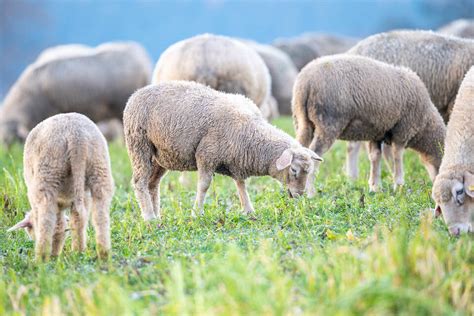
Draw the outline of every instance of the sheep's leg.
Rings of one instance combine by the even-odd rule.
[[[109,211],[111,200],[111,196],[109,197],[103,192],[97,190],[93,193],[93,197],[92,222],[94,227],[96,238],[97,252],[100,259],[107,259],[111,248],[110,233],[110,218]]]
[[[321,156],[330,148],[337,138],[335,131],[331,133],[316,133],[309,147],[313,151],[320,156]],[[319,170],[320,161],[314,161],[314,172],[308,174],[306,186],[306,193],[309,198],[315,197],[316,191],[314,185],[316,174]]]
[[[346,171],[348,176],[353,180],[357,180],[359,172],[358,167],[358,162],[359,154],[361,146],[361,142],[348,142],[347,146],[346,167]]]
[[[57,212],[55,231],[53,237],[52,252],[52,256],[59,256],[63,248],[66,235],[66,231],[67,227],[66,217],[62,211],[63,210],[59,210],[58,214]]]
[[[86,249],[87,238],[88,212],[83,204],[77,205],[73,203],[71,210],[71,215],[70,219],[72,235],[72,246],[73,250],[77,251],[82,252]]]
[[[36,221],[33,225],[36,225],[35,232],[35,238],[36,242],[35,247],[35,252],[36,260],[41,261],[48,260],[51,254],[52,250],[53,237],[55,229],[56,223],[56,216],[58,212],[58,208],[56,203],[50,201],[50,199],[45,199],[46,201],[42,203],[37,204],[36,209],[37,212]]]
[[[255,212],[246,189],[245,180],[235,180],[236,186],[238,190],[239,197],[243,211],[243,213],[247,214],[251,214]]]
[[[398,186],[403,186],[404,184],[404,171],[403,160],[404,146],[399,144],[395,144],[391,147],[393,148],[394,164],[394,190],[396,190]]]
[[[152,198],[154,215],[159,219],[161,218],[160,205],[160,183],[161,179],[164,175],[166,173],[166,169],[165,169],[160,166],[156,165],[154,168],[154,171],[149,183],[149,191],[151,192],[151,196]]]
[[[206,194],[212,180],[213,176],[213,172],[206,170],[202,169],[198,169],[198,178],[197,193],[194,208],[192,212],[192,216],[195,217],[195,210],[199,211],[200,215],[203,215],[204,211],[204,202]]]
[[[379,190],[381,177],[381,165],[380,165],[382,153],[381,152],[381,142],[375,142],[371,141],[369,144],[369,159],[371,164],[370,168],[369,187],[371,192],[376,192]]]

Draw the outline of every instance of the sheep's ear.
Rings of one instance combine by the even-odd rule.
[[[313,151],[309,149],[308,150],[308,151],[310,155],[313,160],[322,162],[324,161],[322,157],[321,157]]]
[[[19,222],[7,230],[9,232],[24,228],[31,228],[32,226],[32,224],[28,215],[24,218],[24,219]]]
[[[472,198],[474,198],[474,174],[470,173],[472,172],[467,171],[464,175],[464,186],[466,194]]]
[[[434,217],[437,218],[441,216],[442,215],[442,211],[440,206],[438,205],[437,204],[434,210]]]
[[[290,166],[293,158],[293,153],[291,149],[286,149],[278,159],[277,158],[276,165],[278,171],[282,170]]]

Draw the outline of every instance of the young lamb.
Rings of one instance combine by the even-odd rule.
[[[164,51],[156,64],[153,75],[153,83],[171,80],[179,80],[194,81],[208,86],[218,91],[241,94],[252,100],[259,108],[270,106],[269,99],[271,95],[271,79],[267,68],[261,57],[251,48],[239,41],[228,37],[209,34],[203,34],[175,43]],[[267,110],[268,115],[273,112],[271,110]]]
[[[433,198],[437,204],[436,213],[438,216],[442,214],[451,234],[458,235],[463,232],[473,231],[474,213],[474,65],[466,75],[459,90],[447,129],[445,144],[445,150],[439,173],[436,178],[433,185]]]
[[[149,220],[160,217],[160,205],[159,182],[167,170],[198,171],[198,182],[195,209],[202,214],[205,195],[215,172],[232,177],[235,181],[244,213],[253,213],[254,210],[245,187],[245,179],[251,176],[261,176],[270,175],[285,184],[291,197],[304,194],[308,174],[312,173],[314,165],[313,160],[322,161],[320,157],[300,145],[290,136],[266,122],[252,102],[244,96],[223,93],[197,83],[185,81],[167,81],[140,89],[131,96],[124,111],[124,127],[126,144],[132,164],[134,189],[144,219]]]
[[[395,186],[403,184],[402,152],[406,146],[419,152],[432,179],[436,176],[442,157],[442,148],[445,132],[445,125],[440,115],[432,103],[425,87],[417,75],[408,69],[397,67],[364,57],[342,54],[318,58],[306,66],[299,74],[294,87],[293,100],[293,113],[298,141],[320,155],[324,154],[332,145],[336,139],[355,141],[370,141],[369,152],[371,167],[369,184],[372,191],[377,191],[380,184],[380,166],[381,146],[383,142],[393,145],[395,160]]]
[[[30,130],[40,122],[46,118],[59,113],[76,112],[84,114],[96,122],[113,118],[121,119],[123,110],[130,95],[137,89],[149,83],[151,75],[151,62],[145,50],[139,44],[131,42],[103,44],[90,51],[85,48],[79,49],[52,49],[37,61],[29,66],[25,70],[9,91],[0,110],[0,143],[10,144],[15,141],[23,141]]]
[[[435,106],[447,123],[456,95],[465,73],[474,65],[474,40],[470,40],[443,35],[428,31],[411,30],[409,31],[395,31],[373,35],[361,41],[347,52],[348,53],[367,57],[398,66],[403,66],[411,69],[418,75],[425,85]],[[357,162],[360,144],[348,144],[347,171],[351,178],[357,178],[358,174]],[[391,148],[383,151],[391,164]]]
[[[28,191],[28,197],[32,210],[26,215],[24,219],[11,228],[10,231],[25,227],[31,238],[35,240],[35,252],[37,260],[47,260],[50,255],[58,256],[62,250],[64,244],[66,225],[64,210],[70,208],[71,212],[70,223],[73,238],[72,245],[74,250],[83,251],[86,247],[86,232],[90,209],[92,213],[92,222],[95,229],[98,254],[100,258],[107,258],[110,248],[109,209],[114,190],[114,186],[111,170],[107,142],[94,123],[84,115],[76,113],[55,115],[45,120],[32,129],[27,138],[24,149],[24,176]]]

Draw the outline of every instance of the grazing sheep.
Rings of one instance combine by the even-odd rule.
[[[37,260],[47,260],[51,254],[58,257],[64,245],[66,222],[64,210],[70,207],[71,213],[70,222],[73,240],[73,250],[82,251],[86,248],[86,232],[90,209],[92,214],[92,222],[95,229],[98,254],[100,258],[107,258],[110,248],[109,207],[112,199],[114,188],[107,145],[106,141],[94,123],[82,114],[73,113],[55,115],[45,120],[32,129],[27,138],[24,149],[24,176],[28,191],[28,198],[32,209],[25,218],[10,229],[26,228],[30,235],[35,241],[35,252]]]
[[[269,71],[272,83],[271,88],[272,94],[277,103],[279,113],[285,115],[291,115],[291,106],[292,90],[294,82],[298,73],[298,70],[295,66],[292,61],[286,53],[279,49],[270,45],[264,45],[252,41],[246,40],[243,42],[256,50],[265,63]]]
[[[167,81],[146,87],[139,90],[130,97],[124,112],[124,127],[126,144],[132,164],[134,189],[144,219],[149,220],[160,217],[160,199],[159,188],[160,180],[167,170],[198,171],[198,182],[195,209],[202,213],[205,195],[215,172],[232,177],[235,181],[244,213],[253,213],[254,210],[245,187],[245,179],[251,176],[262,176],[269,175],[286,184],[291,196],[298,196],[304,193],[308,174],[313,172],[313,160],[322,161],[320,157],[304,148],[288,135],[265,121],[251,101],[243,96],[223,93],[197,83],[185,81]]]
[[[393,145],[395,165],[395,186],[403,184],[402,152],[406,146],[419,152],[432,179],[436,176],[442,157],[441,149],[445,133],[445,126],[440,115],[432,103],[426,88],[416,74],[408,69],[397,67],[365,57],[343,54],[318,58],[306,66],[299,74],[295,84],[293,98],[293,113],[298,141],[320,155],[324,154],[332,145],[336,139],[355,141],[370,141],[369,152],[371,167],[369,184],[372,191],[377,191],[380,184],[380,166],[381,146],[383,142]]]
[[[282,50],[288,54],[299,71],[307,64],[313,60],[321,56],[331,55],[345,52],[350,48],[357,43],[357,40],[352,38],[341,36],[317,33],[308,33],[292,38],[284,38],[276,39],[273,44],[276,47]]]
[[[216,90],[224,92],[244,95],[253,101],[258,107],[269,106],[268,99],[271,94],[271,79],[267,68],[261,57],[252,49],[239,41],[228,37],[209,34],[203,34],[175,43],[162,53],[155,67],[152,82],[156,83],[171,80],[179,80],[194,81],[208,86]]]
[[[440,28],[439,28],[437,32],[442,34],[456,36],[466,38],[470,38],[474,39],[474,20],[466,19],[458,19]]]
[[[459,90],[447,129],[445,144],[445,151],[440,168],[440,171],[433,184],[433,198],[437,204],[436,211],[436,215],[442,214],[451,234],[458,235],[462,232],[473,231],[474,213],[474,65],[466,75]]]
[[[114,118],[121,119],[122,113],[129,96],[137,89],[149,83],[151,72],[151,63],[147,54],[140,45],[132,42],[110,43],[99,46],[91,53],[72,55],[59,59],[59,53],[49,54],[41,60],[28,66],[8,93],[0,110],[0,143],[8,144],[16,140],[24,140],[28,132],[37,124],[46,118],[59,113],[72,112],[78,112],[86,115],[94,121],[99,121]]]
[[[469,40],[442,35],[428,31],[392,31],[371,36],[361,41],[347,52],[350,54],[361,55],[394,65],[407,67],[416,72],[427,88],[433,102],[445,121],[447,123],[458,90],[464,75],[474,63],[474,40]],[[357,161],[360,144],[349,144],[348,149],[347,161],[348,173],[351,178],[358,178]],[[390,154],[390,149],[384,150],[384,154]]]

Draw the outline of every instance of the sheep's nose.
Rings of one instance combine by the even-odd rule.
[[[460,234],[460,228],[457,226],[453,226],[449,228],[449,230],[450,234],[456,237],[458,237]]]

